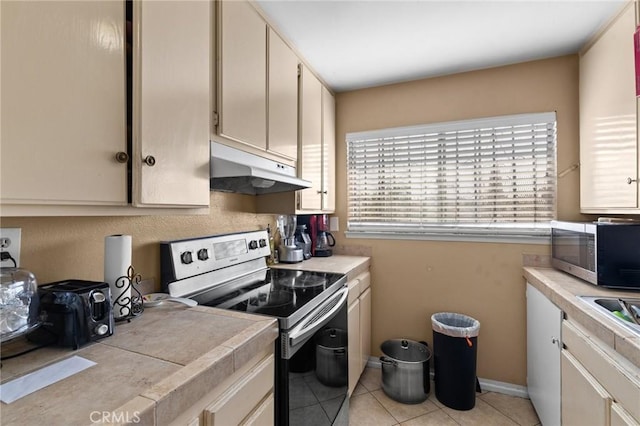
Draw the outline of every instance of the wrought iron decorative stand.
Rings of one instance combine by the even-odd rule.
[[[118,278],[115,283],[115,287],[122,290],[117,298],[113,302],[113,312],[117,312],[121,315],[114,320],[118,321],[129,321],[133,318],[141,315],[144,309],[142,293],[135,287],[140,284],[142,278],[140,274],[136,274],[133,266],[129,266],[127,270],[127,275]]]

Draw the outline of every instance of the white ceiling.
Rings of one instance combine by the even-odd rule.
[[[476,0],[469,1],[343,0],[256,0],[277,29],[286,37],[327,84],[337,92],[497,66],[569,54],[577,52],[589,38],[621,8],[623,0],[506,0],[498,1]]]

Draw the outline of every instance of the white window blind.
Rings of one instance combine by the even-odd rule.
[[[365,233],[437,233],[543,235],[548,233],[549,223],[555,216],[556,197],[556,113],[525,114],[351,133],[347,134],[348,174],[348,232]]]

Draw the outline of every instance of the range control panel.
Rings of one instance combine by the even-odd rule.
[[[166,242],[161,242],[161,256],[162,280],[170,282],[187,278],[270,255],[270,249],[268,241],[268,234],[266,230],[211,236]]]

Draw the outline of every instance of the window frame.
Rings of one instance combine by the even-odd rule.
[[[549,244],[550,228],[549,222],[557,217],[557,182],[557,112],[519,114],[410,126],[390,128],[368,131],[347,133],[345,140],[347,147],[347,228],[345,235],[349,238],[395,239],[412,240],[429,240],[528,243]],[[545,147],[546,157],[549,167],[551,189],[553,193],[551,207],[545,214],[551,218],[545,221],[522,223],[510,222],[454,224],[441,225],[420,223],[419,225],[410,225],[408,221],[404,230],[402,224],[379,227],[353,223],[351,215],[350,160],[351,144],[360,141],[390,138],[408,138],[412,136],[469,131],[491,128],[500,128],[512,126],[531,125],[533,130],[536,123],[547,123],[553,126],[546,131],[553,136],[550,146]],[[456,199],[461,199],[461,193],[456,192]],[[481,146],[482,139],[474,143]],[[456,144],[460,143],[456,135]]]

